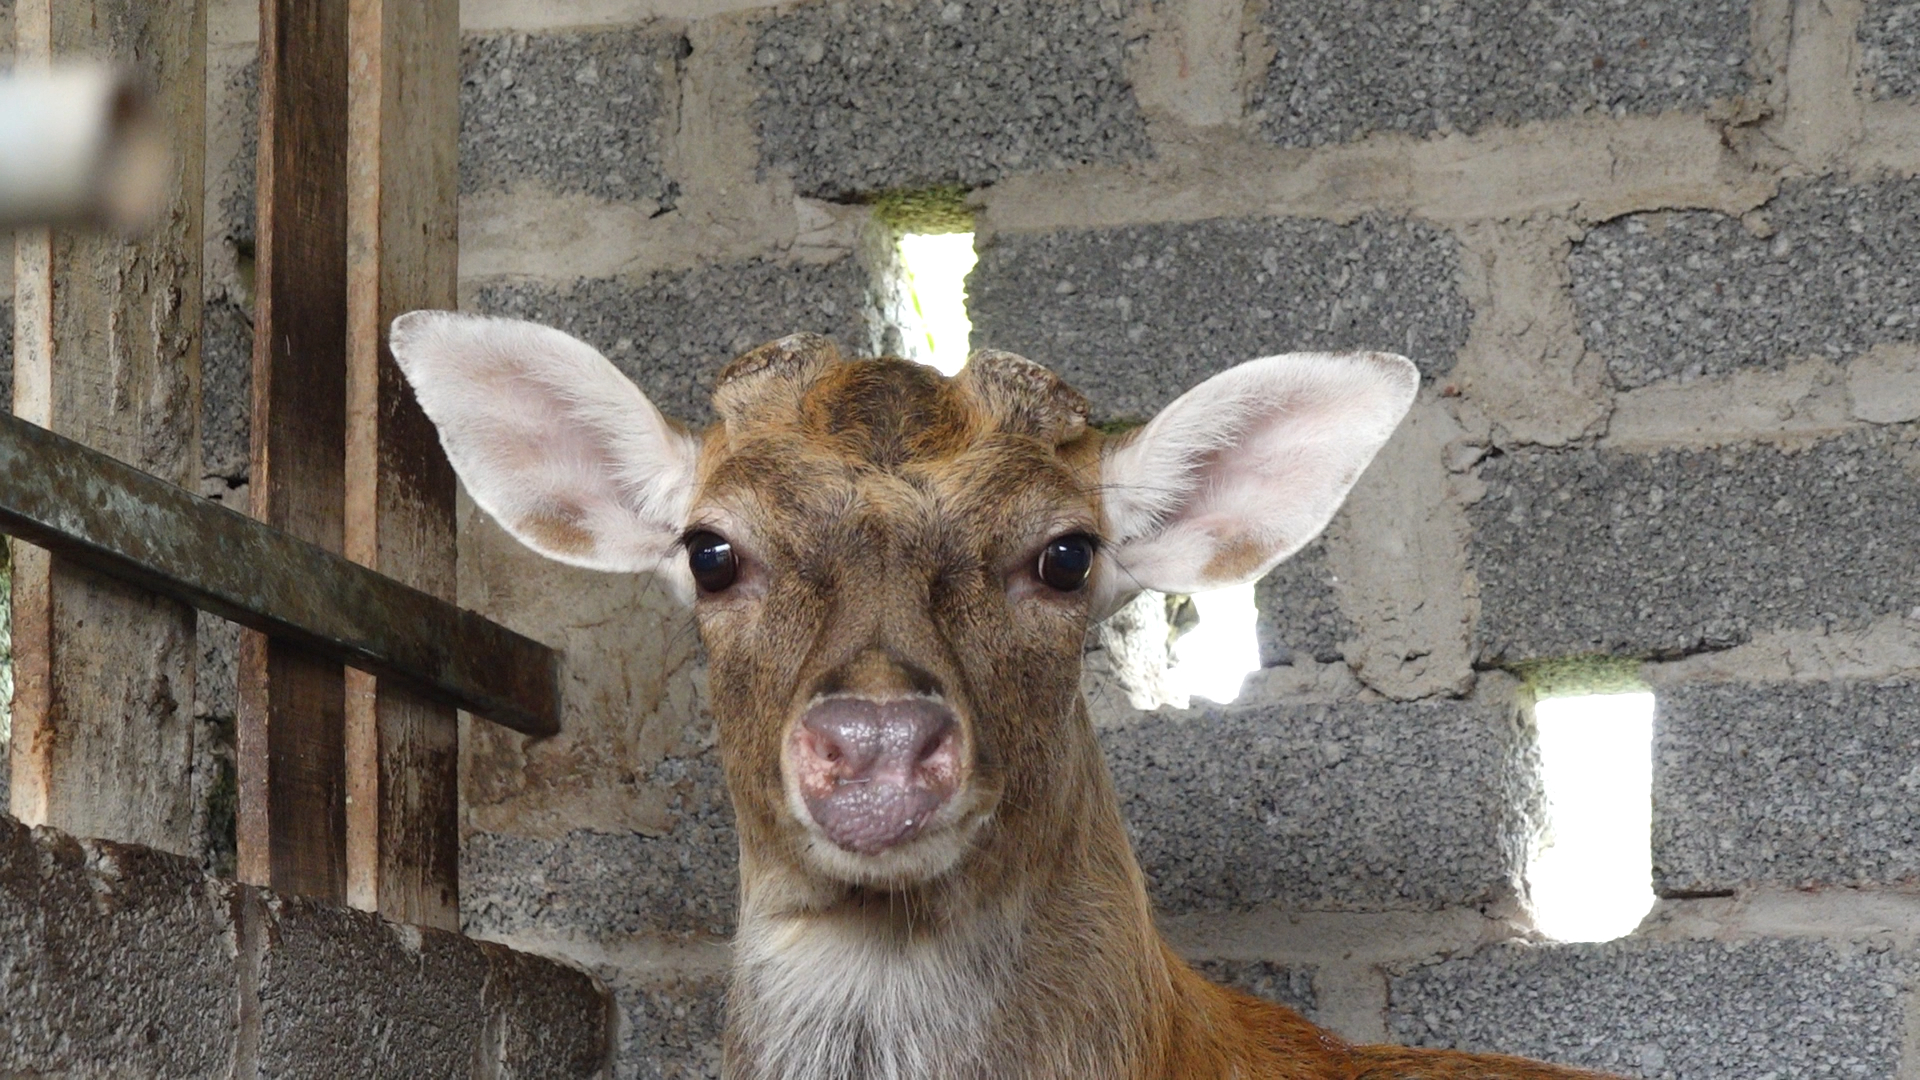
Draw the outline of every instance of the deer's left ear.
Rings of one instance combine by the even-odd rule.
[[[1407,359],[1384,353],[1302,354],[1256,359],[1215,376],[1177,399],[1145,426],[1107,444],[1102,453],[1102,483],[1108,537],[1106,587],[1117,598],[1142,587],[1177,593],[1192,593],[1256,580],[1319,533],[1409,408],[1418,389],[1419,373]]]

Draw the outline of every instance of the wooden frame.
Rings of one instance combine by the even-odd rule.
[[[238,740],[238,875],[247,882],[378,910],[394,919],[458,929],[457,708],[536,736],[558,730],[560,676],[554,651],[454,606],[455,482],[433,432],[384,345],[385,326],[401,311],[455,305],[459,48],[458,0],[263,0],[251,521],[183,489],[197,479],[200,159],[205,53],[204,0],[155,6],[140,0],[22,0],[17,20],[26,61],[80,51],[141,57],[169,108],[190,118],[168,226],[137,242],[27,230],[17,286],[24,348],[14,417],[0,417],[0,529],[30,542],[14,585],[25,712],[16,707],[13,803],[23,817],[81,833],[186,850],[195,607],[243,623]],[[122,326],[128,305],[152,304],[156,288],[175,308],[142,313],[156,340],[131,339],[137,356],[103,355],[89,319]],[[156,751],[122,699],[164,692],[185,734]],[[155,407],[127,419],[81,392],[131,369]],[[145,270],[140,289],[87,290],[105,259]],[[66,646],[100,604],[127,613],[77,649]],[[104,693],[92,685],[159,641],[158,666],[135,667]],[[54,600],[69,594],[94,607],[71,616]],[[128,347],[110,328],[106,347]]]

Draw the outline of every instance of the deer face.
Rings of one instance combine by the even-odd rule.
[[[1006,353],[978,353],[955,378],[895,359],[844,361],[824,338],[796,335],[748,353],[723,371],[714,402],[719,421],[697,438],[668,421],[596,351],[555,330],[509,321],[421,311],[395,321],[391,346],[474,500],[529,546],[560,560],[607,570],[662,572],[692,601],[710,660],[710,694],[741,835],[746,888],[783,891],[793,906],[820,904],[850,886],[907,886],[947,876],[986,850],[1000,863],[1045,839],[1039,813],[1067,760],[1091,741],[1077,695],[1086,624],[1141,586],[1186,593],[1256,578],[1319,531],[1410,402],[1418,378],[1405,360],[1378,355],[1270,357],[1214,377],[1129,436],[1110,440],[1087,428],[1085,400],[1039,366]]]
[[[843,362],[825,339],[793,337],[749,353],[724,373],[716,402],[722,421],[705,436],[686,538],[722,751],[747,844],[781,864],[851,883],[903,883],[938,876],[956,865],[1003,804],[1033,799],[1077,699],[1079,663],[1101,533],[1096,436],[1088,437],[1083,399],[1037,366],[1006,354],[983,355],[954,380],[898,359]]]

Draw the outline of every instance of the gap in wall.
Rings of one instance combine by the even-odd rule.
[[[1196,623],[1174,640],[1169,682],[1175,693],[1185,698],[1200,697],[1225,705],[1239,698],[1246,677],[1261,668],[1254,583],[1194,594],[1189,599],[1195,610]]]
[[[935,233],[902,233],[897,245],[905,301],[900,310],[902,344],[907,358],[930,365],[949,377],[959,371],[968,357],[971,326],[965,303],[965,280],[976,260],[972,231]]]
[[[1533,706],[1548,821],[1527,872],[1536,928],[1556,941],[1605,942],[1628,934],[1636,928],[1656,900],[1651,888],[1651,786],[1654,695],[1644,689],[1543,697]]]

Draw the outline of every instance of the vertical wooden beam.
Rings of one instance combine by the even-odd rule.
[[[350,80],[346,545],[347,556],[410,585],[450,600],[455,597],[455,479],[431,427],[385,346],[385,329],[394,317],[411,309],[456,307],[459,51],[459,0],[350,0]],[[458,930],[458,767],[456,711],[389,681],[349,670],[347,702],[348,814],[348,895],[350,903],[402,921]]]
[[[251,484],[254,517],[337,553],[343,546],[346,293],[347,0],[261,0],[261,98]],[[337,902],[345,898],[344,668],[293,645],[248,631],[243,638],[239,674],[238,781],[238,870],[243,881]]]
[[[16,60],[24,65],[74,58],[106,58],[138,70],[155,94],[172,150],[166,208],[158,222],[139,237],[32,229],[19,231],[15,252],[15,413],[191,490],[199,482],[199,397],[206,15],[201,0],[20,0],[15,10]],[[11,760],[11,809],[21,821],[188,853],[193,833],[191,787],[195,629],[192,609],[87,571],[23,543],[15,548],[12,594],[16,673]]]

